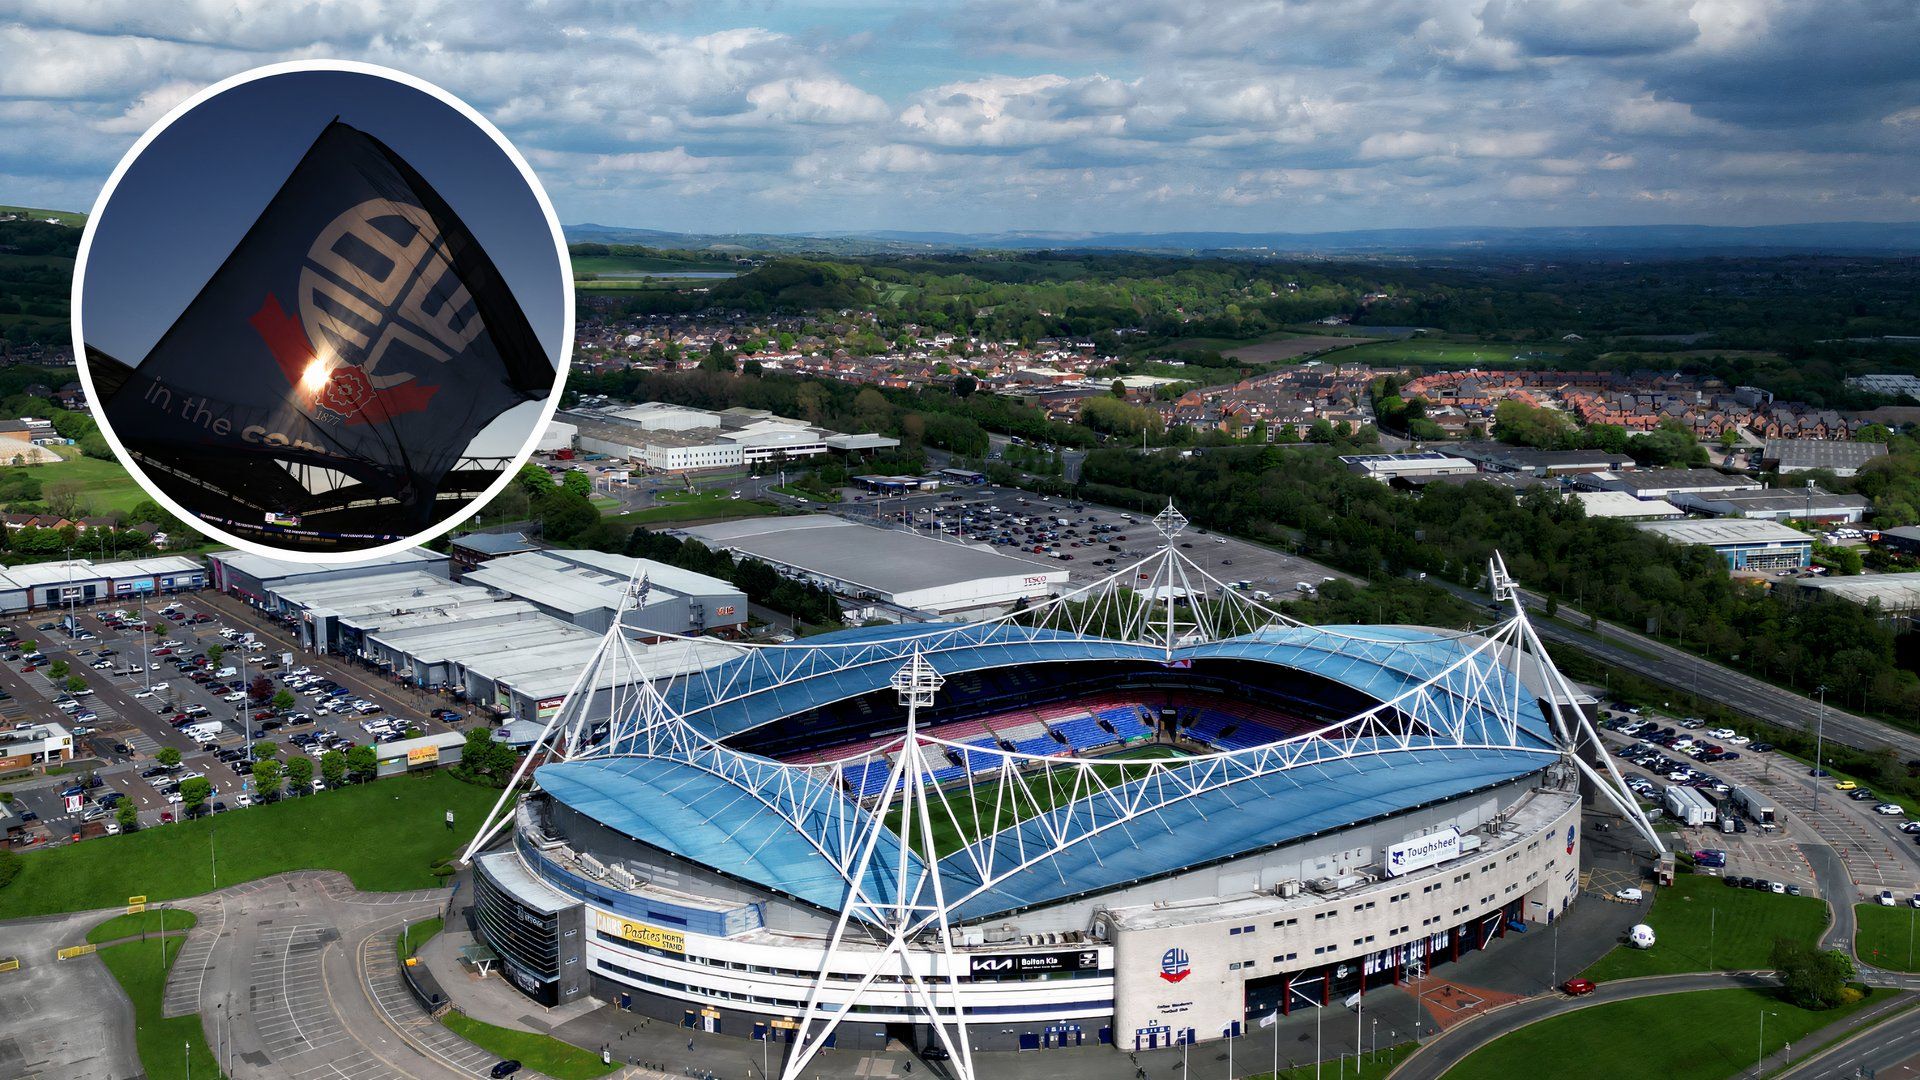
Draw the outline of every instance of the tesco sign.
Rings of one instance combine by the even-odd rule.
[[[1449,828],[1392,845],[1386,849],[1385,873],[1388,878],[1397,877],[1457,857],[1460,853],[1461,835],[1457,828]]]

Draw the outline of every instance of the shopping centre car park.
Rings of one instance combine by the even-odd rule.
[[[1069,573],[1069,588],[1079,588],[1158,551],[1161,542],[1152,524],[1152,514],[1124,511],[1065,497],[1039,495],[1013,488],[980,486],[950,488],[925,494],[892,496],[852,493],[852,501],[830,508],[847,516],[946,537],[993,544],[998,551],[1057,560]],[[1245,582],[1242,590],[1258,599],[1263,591],[1276,600],[1300,597],[1302,583],[1317,588],[1331,577],[1351,577],[1302,558],[1208,530],[1190,527],[1180,541],[1182,553],[1222,583]]]
[[[67,812],[64,783],[26,788],[16,793],[24,808],[38,815],[50,841],[68,839],[103,797],[118,791],[140,808],[142,825],[159,824],[182,808],[166,798],[178,780],[198,772],[214,785],[208,804],[236,810],[251,786],[244,772],[249,730],[279,746],[282,761],[303,750],[291,741],[296,734],[333,735],[349,744],[373,741],[362,723],[388,716],[428,734],[450,730],[447,724],[426,716],[421,705],[399,702],[378,679],[335,658],[317,658],[293,649],[283,629],[274,634],[260,615],[224,598],[198,592],[140,603],[124,599],[82,607],[17,614],[9,625],[21,640],[32,640],[47,659],[29,673],[19,658],[0,666],[0,686],[14,695],[4,715],[59,721],[75,731],[74,757],[98,759],[101,786],[90,791],[80,813]],[[225,700],[233,683],[266,674],[276,691],[286,686],[283,674],[302,668],[345,689],[344,701],[365,700],[379,706],[374,713],[316,711],[321,694],[297,691],[293,712],[310,718],[297,723],[254,715],[272,706]],[[62,659],[90,685],[82,708],[69,717],[55,703],[66,692],[47,675],[48,666]],[[234,667],[234,675],[201,684],[180,667],[218,643],[225,652],[215,670]],[[219,721],[224,729],[208,743],[199,743],[171,721],[184,713],[193,721]],[[181,751],[182,765],[171,773],[147,777],[162,746]],[[219,753],[238,750],[239,762],[220,760]],[[264,647],[249,650],[245,635],[252,634]],[[143,612],[147,623],[144,641],[137,623]],[[307,751],[318,769],[319,745]],[[75,770],[75,783],[85,783],[85,772]],[[93,812],[97,820],[111,820],[111,814]],[[278,659],[292,652],[291,668]],[[77,633],[63,629],[71,616]],[[170,604],[178,619],[164,615]]]

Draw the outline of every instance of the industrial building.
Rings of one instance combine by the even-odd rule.
[[[1442,476],[1469,476],[1479,471],[1475,463],[1466,459],[1435,451],[1417,453],[1344,455],[1339,459],[1351,472],[1387,483],[1398,481],[1416,481]]]
[[[1566,497],[1580,502],[1589,518],[1611,518],[1625,520],[1669,520],[1685,517],[1684,512],[1672,503],[1662,499],[1640,499],[1626,492],[1614,491],[1568,491]]]
[[[1725,558],[1730,570],[1773,572],[1802,569],[1811,562],[1812,538],[1808,535],[1772,521],[1733,518],[1713,520],[1658,521],[1641,523],[1637,527],[1675,543],[1710,547]]]
[[[578,431],[575,426],[555,418],[545,427],[535,448],[537,453],[551,453],[572,448]]]
[[[274,592],[283,586],[331,580],[361,580],[387,573],[425,573],[445,579],[449,576],[449,556],[416,546],[383,556],[341,564],[321,564],[269,557],[237,550],[216,551],[207,556],[212,587],[258,606],[263,606]]]
[[[1634,459],[1625,452],[1616,453],[1597,449],[1581,450],[1540,450],[1493,442],[1477,442],[1449,445],[1447,453],[1474,462],[1486,471],[1524,474],[1543,478],[1602,472],[1630,470],[1635,467]]]
[[[140,595],[167,594],[200,589],[208,583],[207,569],[194,559],[181,556],[162,556],[97,563],[83,559],[36,563],[0,569],[0,612],[24,612],[119,598],[132,599]]]
[[[624,606],[623,624],[633,630],[678,635],[738,630],[747,620],[747,596],[730,582],[653,561],[590,550],[537,550],[496,558],[465,574],[462,580],[531,604],[547,616],[600,634],[608,628],[617,611]]]
[[[1762,466],[1783,474],[1823,470],[1837,477],[1853,477],[1866,463],[1889,453],[1884,443],[1817,439],[1768,439],[1762,455]]]
[[[465,573],[492,559],[541,549],[541,545],[518,532],[491,533],[487,532],[473,532],[454,538],[450,544],[450,562],[452,575],[457,581]]]
[[[575,441],[581,451],[632,460],[658,472],[676,473],[756,465],[769,462],[801,460],[830,452],[865,452],[898,448],[898,439],[874,434],[844,434],[760,410],[737,408],[717,412],[656,402],[634,405],[570,410],[563,415],[577,430]]]
[[[1709,469],[1655,469],[1629,472],[1604,472],[1578,475],[1571,478],[1573,484],[1581,489],[1624,492],[1642,500],[1661,499],[1672,501],[1681,493],[1708,494],[1758,490],[1763,486],[1754,480]]]
[[[827,515],[748,519],[677,530],[678,534],[717,548],[763,560],[786,575],[819,585],[868,608],[864,616],[893,620],[922,614],[964,619],[994,616],[1020,603],[1045,599],[1068,579],[1065,568],[1001,554],[986,547],[939,540],[907,531],[878,528]]]
[[[1865,607],[1871,606],[1885,614],[1910,619],[1920,614],[1920,575],[1896,573],[1841,577],[1817,577],[1800,579],[1797,583],[1806,595],[1832,597],[1849,601]]]
[[[1804,489],[1771,489],[1717,493],[1682,493],[1674,497],[1673,502],[1689,510],[1715,517],[1736,517],[1760,520],[1782,521],[1791,519],[1852,523],[1862,521],[1871,509],[1870,501],[1861,495],[1829,493],[1811,487]]]

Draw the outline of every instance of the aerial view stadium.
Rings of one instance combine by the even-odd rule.
[[[798,1077],[819,1049],[908,1045],[977,1076],[976,1053],[1099,1044],[1132,1051],[1230,1037],[1271,1016],[1348,1003],[1559,916],[1577,896],[1582,801],[1600,798],[1660,845],[1616,775],[1517,603],[1497,625],[1469,631],[1397,626],[1303,626],[1206,576],[1173,543],[1185,523],[1170,506],[1157,520],[1163,548],[1095,585],[989,623],[869,626],[784,645],[740,646],[733,660],[667,682],[648,681],[622,635],[609,634],[527,761],[531,793],[505,796],[472,845],[478,934],[519,989],[548,1006],[590,997],[689,1028],[787,1044],[785,1075]],[[1496,597],[1511,602],[1502,567],[1493,566]]]

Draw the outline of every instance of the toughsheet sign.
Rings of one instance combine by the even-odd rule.
[[[129,449],[168,475],[190,509],[195,486],[226,500],[282,514],[322,509],[333,491],[289,486],[287,465],[315,466],[356,480],[355,495],[398,499],[402,526],[432,519],[435,492],[478,432],[507,408],[552,392],[554,367],[497,269],[458,217],[416,171],[377,138],[335,120],[324,129],[242,240],[168,331],[103,404],[115,431]]]

